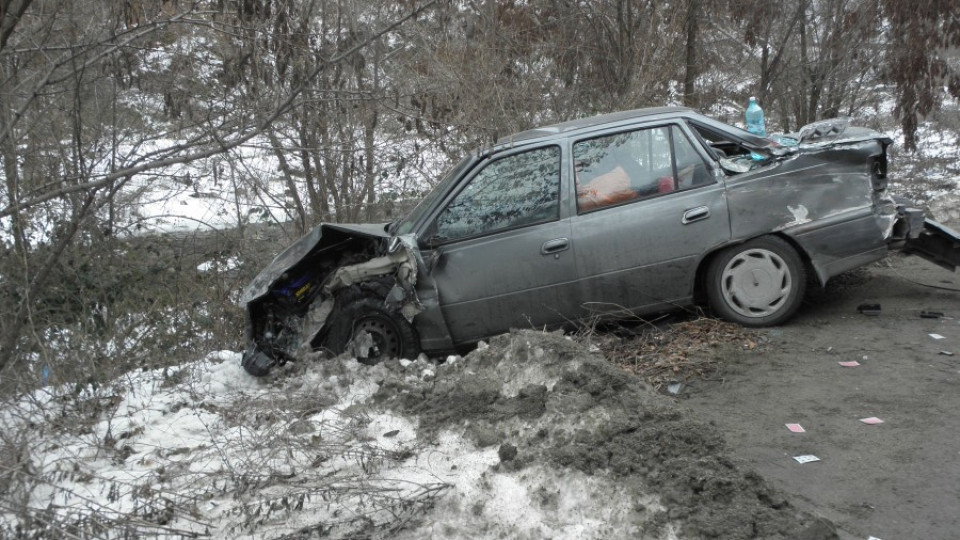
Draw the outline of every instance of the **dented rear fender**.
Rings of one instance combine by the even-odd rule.
[[[888,252],[888,243],[901,216],[895,201],[886,194],[886,150],[891,140],[871,130],[851,128],[841,133],[818,139],[814,142],[801,142],[795,154],[728,181],[728,197],[732,232],[735,239],[747,239],[773,232],[787,237],[800,247],[822,284],[835,275],[882,258]]]

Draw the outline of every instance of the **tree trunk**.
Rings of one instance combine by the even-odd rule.
[[[691,107],[697,107],[698,105],[695,93],[695,83],[697,75],[697,45],[699,28],[698,19],[698,15],[702,5],[700,0],[688,0],[687,10],[686,33],[686,46],[685,65],[684,88],[684,105]]]
[[[286,157],[286,153],[276,135],[273,131],[269,131],[268,136],[284,177],[285,182],[290,195],[294,200],[298,232],[302,234],[306,231],[307,220],[306,211],[299,194],[299,189],[295,180],[292,169]]]

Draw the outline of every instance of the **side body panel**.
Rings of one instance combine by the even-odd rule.
[[[421,347],[424,351],[453,352],[455,349],[455,345],[449,332],[446,320],[440,305],[440,299],[436,283],[427,266],[429,262],[421,266],[417,284],[416,293],[423,309],[413,320],[416,329],[420,337]],[[426,252],[429,257],[432,252]]]
[[[436,284],[444,317],[454,343],[465,343],[515,328],[539,328],[562,323],[577,307],[575,248],[570,242],[570,221],[565,219],[458,242],[442,247],[431,276]],[[544,245],[565,238],[568,248],[554,253],[544,253]]]
[[[554,143],[539,148],[556,148],[559,152],[559,182],[556,219],[492,232],[476,237],[450,241],[435,247],[424,245],[443,210],[496,158],[519,154],[509,150],[465,174],[444,200],[438,202],[421,230],[421,251],[428,276],[420,281],[422,285],[432,284],[435,290],[418,293],[426,309],[415,320],[425,349],[445,350],[448,344],[462,345],[514,328],[537,328],[562,325],[578,307],[576,264],[576,246],[571,237],[568,187],[570,172],[564,149]],[[536,146],[519,152],[536,151]],[[446,337],[441,334],[445,325]]]
[[[712,185],[577,216],[573,222],[574,236],[578,246],[577,264],[586,311],[582,314],[622,311],[656,311],[692,302],[697,266],[704,254],[729,241],[730,233],[726,201],[722,182]],[[684,214],[702,208],[708,209],[709,217],[684,224]]]
[[[871,160],[882,155],[885,150],[879,142],[871,140],[825,149],[802,150],[795,156],[737,176],[728,180],[728,196],[733,240],[744,240],[773,232],[781,232],[795,241],[805,250],[822,283],[837,274],[883,257],[887,250],[886,243],[896,216],[896,205],[884,196],[882,189],[875,189]]]

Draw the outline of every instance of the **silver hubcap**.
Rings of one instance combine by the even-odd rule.
[[[721,278],[722,295],[727,304],[738,314],[748,317],[758,318],[768,316],[775,313],[783,307],[793,287],[792,277],[784,260],[775,253],[764,249],[750,249],[736,255],[724,268]]]

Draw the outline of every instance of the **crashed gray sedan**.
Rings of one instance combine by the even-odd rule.
[[[513,327],[550,328],[589,318],[647,314],[702,303],[720,317],[748,326],[778,325],[788,320],[800,306],[808,281],[823,284],[840,273],[880,259],[892,248],[918,254],[953,270],[960,260],[958,235],[887,194],[887,149],[892,141],[884,135],[837,120],[819,123],[775,140],[756,136],[684,108],[656,108],[622,112],[548,126],[513,135],[470,155],[454,166],[408,217],[390,224],[322,224],[280,254],[245,290],[249,346],[241,363],[250,374],[262,375],[305,350],[325,349],[334,354],[349,352],[362,361],[456,351]]]

